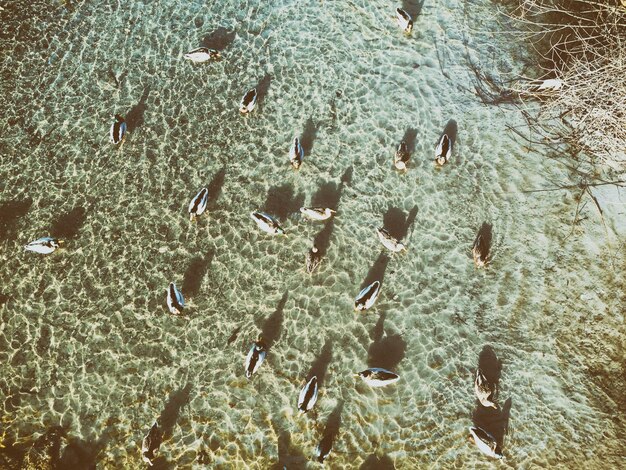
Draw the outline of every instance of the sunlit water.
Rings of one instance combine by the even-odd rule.
[[[510,25],[495,23],[496,9],[489,1],[425,3],[409,37],[394,24],[395,4],[381,1],[185,1],[82,2],[66,8],[54,2],[14,2],[3,9],[0,184],[1,367],[3,466],[18,468],[21,450],[54,426],[64,427],[63,465],[93,463],[99,468],[140,468],[140,444],[155,418],[160,417],[166,435],[156,464],[162,468],[316,468],[314,449],[325,435],[335,442],[326,466],[333,468],[614,468],[624,464],[624,416],[615,400],[623,383],[623,257],[610,219],[606,231],[589,196],[574,226],[578,191],[523,192],[578,180],[507,129],[524,123],[516,107],[484,105],[474,92],[470,62],[505,81],[521,71],[527,44],[503,33]],[[499,411],[480,408],[473,392],[473,374],[480,361],[494,378],[499,368],[487,345],[501,361]],[[475,269],[469,250],[481,223],[493,224],[493,259],[488,269]],[[466,437],[473,422],[486,428],[501,441],[505,460],[489,461]],[[451,118],[459,128],[451,163],[438,170],[433,163],[435,143]],[[397,371],[402,380],[387,388],[373,390],[352,376],[370,365]],[[261,333],[270,346],[268,358],[250,382],[244,378],[243,361],[251,343]],[[383,279],[382,294],[372,310],[356,315],[352,304],[364,281]],[[302,417],[296,410],[297,394],[313,371],[321,381],[316,409]],[[22,251],[23,244],[48,233],[66,238],[65,248],[47,257]],[[261,208],[281,219],[288,236],[270,237],[257,230],[248,213]],[[408,252],[387,257],[374,232],[383,224],[405,239]],[[332,224],[303,222],[297,209],[304,204],[333,206],[338,212]],[[181,288],[188,302],[185,319],[167,314],[164,292],[172,280]],[[204,43],[223,50],[222,62],[195,65],[181,59],[184,53]],[[190,199],[207,184],[212,198],[206,215],[191,224],[185,209]],[[316,237],[327,253],[318,272],[309,277],[304,271],[304,256]],[[122,147],[110,145],[107,134],[116,112],[127,117],[129,132]],[[392,169],[394,149],[404,137],[414,149],[407,173]],[[298,134],[307,151],[301,171],[293,172],[288,163],[289,143]],[[238,115],[240,96],[255,85],[262,94],[257,109],[249,116]]]

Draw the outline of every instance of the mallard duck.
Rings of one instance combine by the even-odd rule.
[[[443,134],[438,143],[435,153],[435,160],[438,165],[442,166],[449,161],[451,155],[452,149],[452,144],[450,139],[447,134]]]
[[[142,455],[142,460],[147,463],[151,466],[154,466],[152,461],[156,458],[155,453],[158,452],[162,439],[162,433],[156,420],[150,429],[148,434],[143,438],[142,443],[142,450],[141,448]]]
[[[176,315],[182,314],[185,304],[184,298],[182,293],[177,289],[174,282],[171,282],[168,287],[167,294],[167,305],[169,310],[171,314]]]
[[[188,208],[188,213],[189,211],[191,221],[203,214],[207,206],[208,198],[208,188],[202,188],[198,193],[191,201]]]
[[[403,30],[407,34],[411,34],[413,26],[413,22],[411,16],[404,10],[400,8],[396,8],[396,15],[398,24]]]
[[[477,368],[475,377],[474,388],[476,396],[482,405],[486,407],[492,407],[496,409],[498,408],[494,401],[495,396],[497,391],[497,386],[495,383],[491,384],[488,382],[485,376],[480,368]]]
[[[400,377],[396,374],[392,372],[382,368],[370,368],[356,374],[356,376],[360,377],[365,383],[372,387],[382,387],[387,385],[392,384],[398,381]]]
[[[266,347],[264,343],[260,340],[253,343],[246,357],[244,365],[246,378],[250,379],[253,374],[256,373],[259,368],[265,359],[266,355]]]
[[[301,207],[300,210],[303,216],[316,221],[321,221],[326,220],[333,216],[337,212],[329,208],[315,207],[308,208],[310,207]]]
[[[202,63],[206,62],[210,60],[216,60],[221,58],[220,54],[217,50],[211,49],[204,47],[200,47],[184,54],[184,58],[188,59],[195,63]]]
[[[243,96],[240,104],[239,111],[243,114],[247,114],[251,112],[255,108],[257,101],[257,92],[256,88],[250,90]]]
[[[115,121],[112,125],[110,131],[110,139],[112,143],[116,145],[120,143],[124,140],[127,128],[127,125],[123,117],[116,113],[115,117]]]
[[[305,413],[311,410],[315,404],[317,400],[318,394],[318,386],[317,377],[313,376],[303,387],[300,392],[298,400],[298,409],[301,413]]]
[[[49,254],[55,251],[65,242],[63,240],[47,236],[49,237],[43,237],[33,241],[24,246],[24,250],[35,252],[41,254]]]
[[[355,310],[365,310],[371,308],[380,294],[380,289],[381,285],[380,281],[375,281],[360,291],[358,295],[355,300]]]
[[[389,231],[383,227],[377,228],[377,232],[379,239],[385,248],[386,248],[393,252],[399,252],[406,249],[405,245],[403,244],[389,233]]]
[[[481,428],[477,427],[470,427],[469,429],[471,436],[479,449],[486,455],[493,458],[502,460],[503,456],[498,447],[496,439],[489,433]]]
[[[402,141],[399,146],[395,154],[394,161],[394,165],[396,169],[401,170],[407,170],[407,164],[410,158],[410,153],[407,145],[405,141]]]
[[[302,163],[304,155],[304,150],[302,146],[298,137],[295,137],[293,142],[290,148],[289,158],[292,165],[295,169],[299,169]]]
[[[281,234],[285,234],[285,231],[275,219],[269,215],[263,212],[255,211],[250,214],[251,218],[255,221],[258,227],[263,231],[271,235]]]

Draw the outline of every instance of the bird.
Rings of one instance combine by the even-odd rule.
[[[157,421],[156,420],[150,429],[148,434],[143,438],[142,443],[142,447],[141,451],[142,459],[151,466],[153,466],[153,462],[151,461],[155,459],[155,452],[157,452],[160,446],[162,438],[162,433],[160,429]]]
[[[360,291],[358,295],[355,300],[355,310],[364,310],[368,309],[372,307],[379,295],[380,291],[381,283],[377,280],[372,283]]]
[[[52,237],[46,236],[48,237],[42,237],[38,239],[31,242],[24,246],[24,250],[35,252],[41,254],[48,254],[52,253],[61,246],[64,242],[64,240],[59,239]]]
[[[302,146],[298,137],[295,137],[292,144],[290,148],[289,158],[292,165],[295,169],[299,169],[302,163],[304,156],[304,150]]]
[[[112,125],[110,131],[110,139],[113,144],[120,144],[124,140],[127,128],[127,124],[122,116],[116,113],[115,117],[115,121]]]
[[[319,250],[315,245],[307,252],[306,259],[306,271],[310,274],[318,267],[322,260],[322,256]]]
[[[388,230],[383,227],[377,228],[377,232],[379,239],[385,248],[386,248],[393,252],[399,252],[406,249],[405,245],[403,244],[397,239],[390,234]]]
[[[436,148],[435,155],[435,161],[438,165],[442,166],[449,161],[451,154],[452,150],[452,146],[450,138],[447,134],[443,134],[440,139]]]
[[[241,102],[239,107],[239,111],[243,114],[247,114],[251,112],[255,108],[257,101],[257,92],[256,87],[246,92],[246,94],[242,97]]]
[[[301,207],[300,211],[303,217],[309,218],[311,220],[319,221],[323,221],[328,219],[333,216],[337,212],[334,210],[329,208],[319,207]]]
[[[246,378],[250,379],[253,374],[256,373],[266,356],[266,347],[264,343],[259,339],[253,343],[246,357],[245,364],[245,372]]]
[[[257,211],[253,211],[250,215],[260,229],[265,232],[272,235],[281,234],[285,234],[284,230],[276,220],[271,216],[263,212]]]
[[[396,8],[396,16],[398,24],[403,30],[407,34],[411,34],[413,26],[413,22],[411,16],[404,10],[400,8]]]
[[[167,296],[167,305],[169,310],[171,314],[176,315],[182,314],[185,304],[183,295],[176,287],[174,282],[171,282],[168,287]]]
[[[188,208],[188,211],[190,215],[190,221],[194,220],[204,212],[207,206],[208,198],[208,190],[206,187],[201,189],[195,197],[191,201]]]
[[[489,383],[486,377],[482,371],[479,366],[476,371],[476,374],[474,384],[474,389],[476,396],[482,405],[486,407],[492,407],[497,409],[498,407],[494,400],[497,390],[497,383]]]
[[[407,170],[407,164],[410,158],[410,153],[407,145],[405,141],[402,141],[399,145],[395,154],[394,159],[394,165],[396,169],[401,170]]]
[[[318,394],[318,384],[317,377],[313,376],[303,387],[300,392],[298,400],[298,409],[301,413],[305,413],[311,410],[315,404],[317,400]]]
[[[387,385],[392,384],[398,381],[400,377],[396,374],[392,372],[382,368],[369,368],[354,375],[359,377],[367,384],[373,387],[382,387]]]
[[[470,427],[469,430],[471,436],[479,449],[486,455],[493,458],[502,460],[503,456],[499,448],[496,440],[491,434],[479,427]]]
[[[217,60],[221,58],[219,51],[212,49],[204,47],[199,47],[185,54],[184,53],[184,58],[190,60],[195,63],[203,63],[212,60]]]

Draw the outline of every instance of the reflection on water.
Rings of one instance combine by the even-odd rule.
[[[515,107],[484,105],[471,86],[476,69],[505,83],[522,70],[528,54],[523,43],[510,40],[489,1],[403,2],[223,2],[210,5],[195,1],[78,2],[41,9],[39,3],[23,2],[0,11],[3,28],[3,116],[0,126],[0,389],[2,393],[0,467],[71,468],[139,468],[141,439],[157,417],[166,433],[155,468],[321,468],[316,450],[328,451],[327,468],[477,468],[487,460],[465,437],[472,423],[485,428],[500,441],[508,468],[618,468],[624,457],[623,376],[622,253],[617,242],[609,248],[594,206],[583,207],[579,225],[570,227],[577,202],[569,191],[526,193],[572,177],[506,128],[525,123]],[[472,387],[477,355],[481,369],[499,384],[498,410],[477,407]],[[495,253],[486,269],[476,269],[470,253],[477,229],[487,220]],[[384,367],[400,374],[398,383],[379,389],[370,388],[352,375],[368,367]],[[295,407],[301,385],[314,373],[321,382],[315,413],[299,416]],[[260,335],[268,347],[268,357],[251,382],[245,379],[242,364],[251,344]],[[66,238],[66,246],[48,257],[22,251],[25,243],[47,234]],[[179,318],[166,314],[164,290],[174,280],[187,298],[189,315]],[[370,310],[355,315],[352,304],[360,288],[374,280],[383,281],[380,298]],[[273,238],[258,231],[248,216],[261,209],[280,219],[288,234]],[[456,141],[451,161],[441,169],[434,169],[434,146],[443,131]],[[206,64],[191,64],[181,56],[200,45],[220,50],[224,59]],[[391,254],[382,248],[374,230],[382,225],[408,245],[405,253]],[[324,224],[302,220],[298,209],[303,205],[331,207],[338,213]],[[210,190],[207,212],[190,224],[186,205],[203,186]],[[129,131],[123,146],[108,144],[109,127],[116,112],[125,115]],[[306,152],[305,163],[297,173],[288,164],[289,143],[299,135]],[[242,94],[256,85],[260,107],[245,117],[237,111]],[[396,172],[391,162],[401,138],[412,154],[407,172]],[[325,259],[311,277],[304,271],[304,255],[315,242]],[[407,37],[395,24],[395,7],[401,6],[414,17],[414,32]]]

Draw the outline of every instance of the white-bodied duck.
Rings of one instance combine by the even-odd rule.
[[[449,161],[452,151],[452,144],[451,140],[447,134],[443,134],[440,139],[437,145],[435,152],[435,161],[438,165],[442,166]]]
[[[162,433],[156,420],[153,425],[150,429],[148,434],[143,438],[142,443],[142,447],[141,451],[142,453],[142,460],[147,463],[151,466],[153,466],[153,461],[156,457],[155,453],[158,452],[161,443],[162,437]]]
[[[479,449],[486,455],[492,458],[498,459],[502,459],[504,457],[498,448],[496,439],[489,433],[481,428],[477,427],[470,427],[469,429],[471,436]]]
[[[336,212],[335,210],[329,208],[317,207],[301,207],[300,210],[302,216],[315,221],[323,221],[328,219],[332,217]]]
[[[190,215],[190,220],[193,221],[197,217],[201,215],[205,210],[207,206],[208,198],[208,190],[206,187],[201,189],[195,197],[191,201],[188,208],[188,211]]]
[[[184,58],[189,60],[195,63],[203,63],[212,60],[217,60],[221,58],[219,51],[212,49],[204,47],[199,47],[185,54],[184,53]]]
[[[167,294],[167,305],[169,310],[171,314],[176,315],[181,315],[185,306],[185,303],[183,295],[176,287],[174,282],[171,282],[168,287]]]
[[[258,227],[263,231],[271,235],[285,234],[284,230],[276,220],[271,216],[263,212],[255,211],[250,214],[251,218],[255,221]]]
[[[112,125],[110,131],[110,139],[112,143],[116,145],[121,143],[124,140],[127,128],[127,124],[122,116],[116,113],[115,117],[115,121]]]
[[[482,405],[486,407],[492,407],[496,409],[498,408],[497,404],[494,401],[497,390],[497,386],[494,382],[493,384],[489,383],[486,377],[480,368],[477,368],[476,373],[474,385],[474,389],[476,396]]]
[[[244,365],[246,378],[250,379],[253,374],[256,373],[259,368],[265,359],[266,355],[266,346],[260,339],[253,343],[246,357]]]
[[[298,403],[298,409],[301,413],[305,413],[311,410],[315,404],[317,400],[318,394],[318,385],[317,378],[318,377],[314,376],[304,385],[299,394]]]
[[[290,148],[289,157],[291,164],[295,169],[299,169],[302,163],[304,156],[304,150],[302,146],[298,137],[295,137],[292,144]]]
[[[400,378],[397,374],[382,368],[370,368],[355,374],[358,376],[367,384],[372,387],[382,387],[397,382]]]
[[[246,92],[246,94],[242,97],[241,102],[239,107],[239,111],[243,114],[247,114],[254,110],[257,102],[257,92],[256,87]]]
[[[355,300],[355,310],[359,311],[362,310],[366,310],[372,307],[379,295],[380,291],[381,283],[377,280],[372,283],[360,291],[358,295]]]
[[[33,241],[24,246],[24,250],[35,252],[41,254],[49,254],[55,251],[65,242],[63,240],[47,236],[49,237],[43,237]]]
[[[394,165],[396,169],[403,171],[407,169],[407,164],[410,158],[410,153],[407,145],[405,141],[402,141],[399,145],[395,154],[394,159]]]
[[[396,16],[398,24],[406,34],[411,34],[413,26],[413,22],[411,16],[404,10],[400,8],[396,8]]]
[[[397,239],[390,234],[388,230],[383,227],[377,228],[377,234],[380,241],[384,247],[391,251],[396,253],[406,249],[406,246]]]

